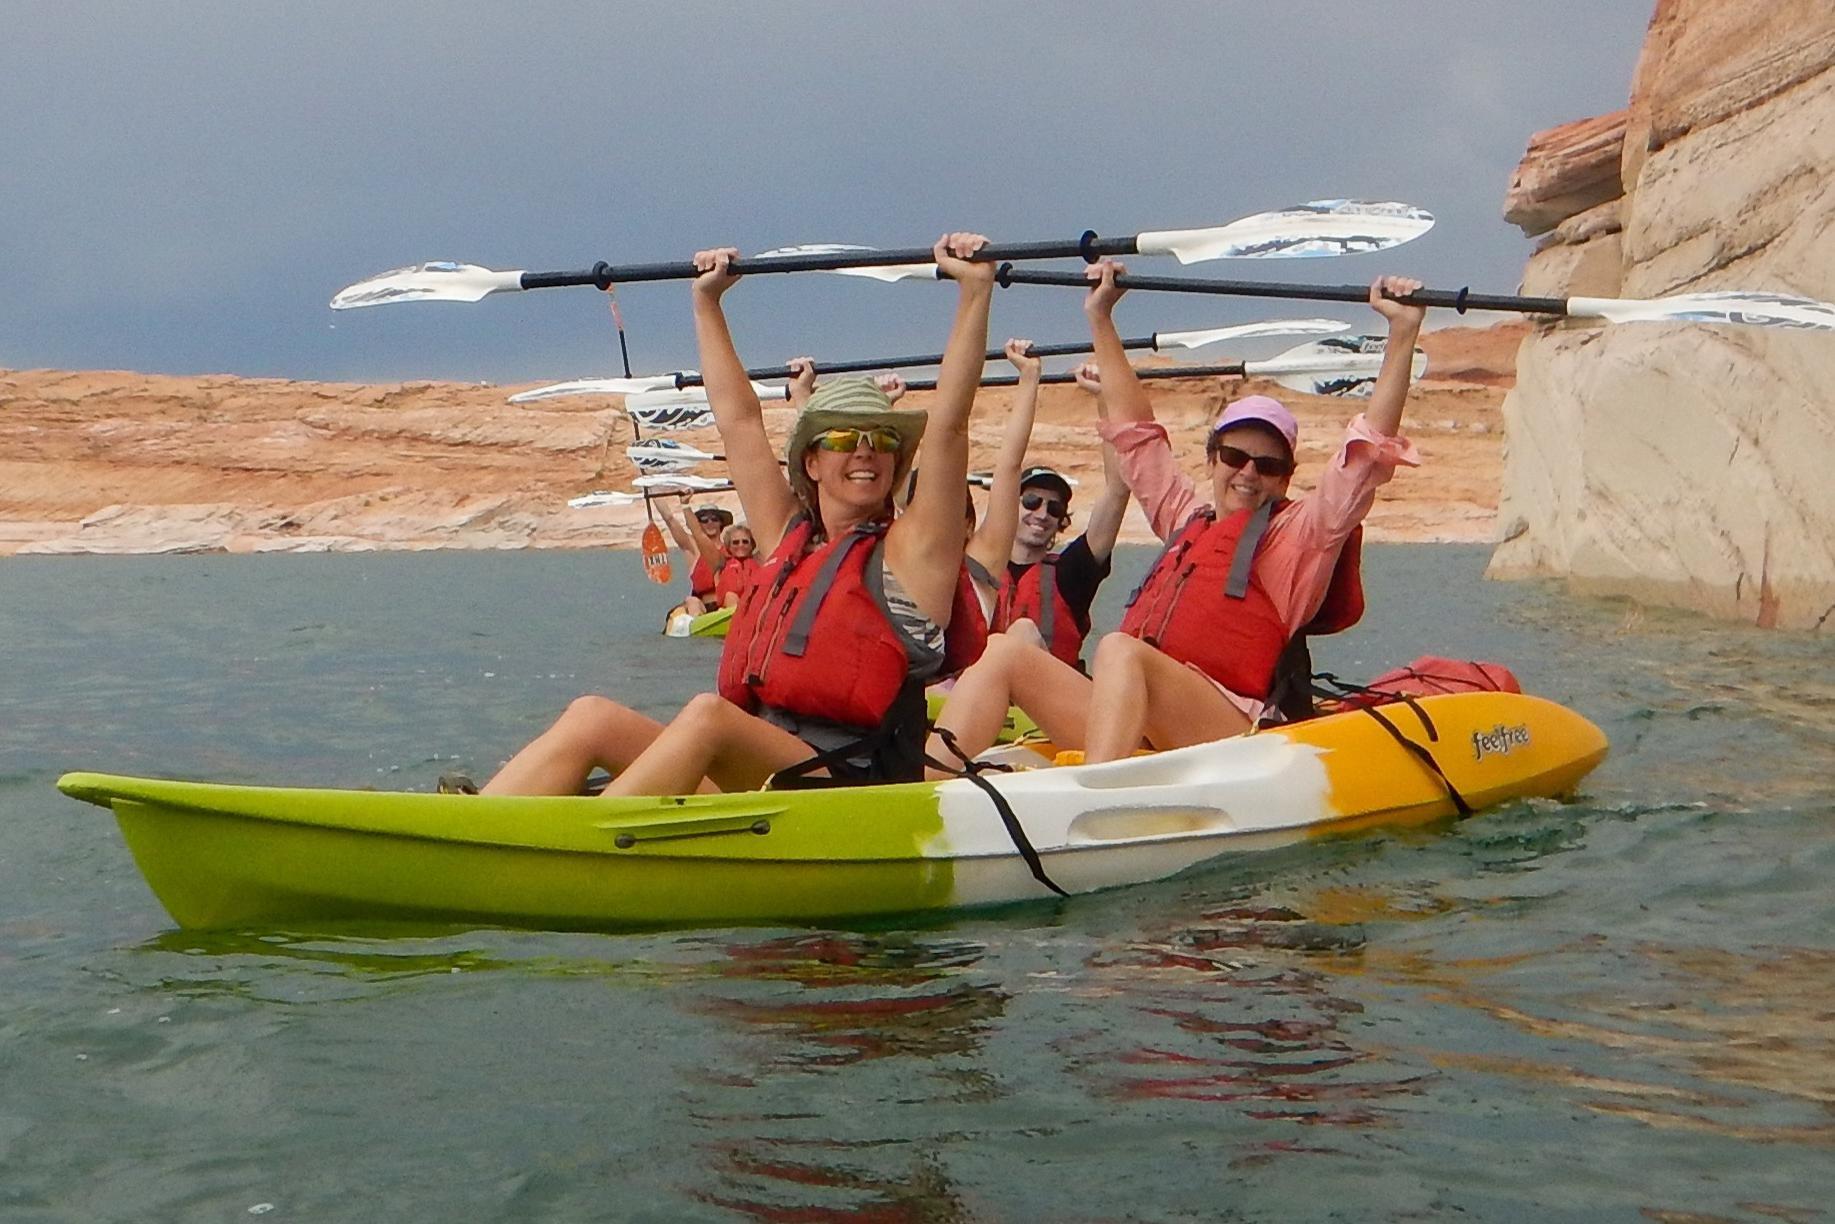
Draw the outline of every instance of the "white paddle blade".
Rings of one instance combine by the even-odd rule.
[[[710,405],[697,389],[652,391],[628,396],[623,405],[624,412],[645,431],[664,433],[714,428],[715,419]]]
[[[330,302],[331,309],[341,310],[404,302],[423,301],[475,302],[493,293],[520,291],[522,271],[495,271],[480,266],[446,261],[436,261],[393,270],[349,286],[335,295]]]
[[[521,392],[509,397],[508,403],[523,404],[558,398],[589,395],[630,395],[657,390],[675,390],[675,375],[660,375],[640,378],[614,378],[584,379],[558,383]]]
[[[624,506],[642,500],[642,494],[637,493],[596,491],[592,493],[571,499],[566,503],[570,509],[585,509]]]
[[[638,476],[632,482],[634,486],[654,493],[667,492],[716,492],[732,490],[731,481],[680,474],[655,474]]]
[[[1214,329],[1182,332],[1159,332],[1154,335],[1156,351],[1171,348],[1193,349],[1228,340],[1283,335],[1329,334],[1349,330],[1350,324],[1330,319],[1307,319],[1303,320],[1271,320]]]
[[[1726,291],[1679,295],[1649,300],[1575,297],[1567,300],[1568,316],[1597,317],[1616,323],[1642,321],[1665,322],[1721,323],[1791,329],[1835,330],[1835,304],[1776,293]]]
[[[1343,200],[1316,201],[1246,218],[1222,227],[1141,233],[1135,241],[1141,254],[1171,254],[1184,264],[1223,258],[1311,258],[1387,250],[1419,237],[1431,228],[1435,219],[1426,211],[1404,203]]]
[[[906,279],[938,280],[938,270],[934,264],[920,263],[833,269],[834,274],[868,278],[890,283]],[[869,246],[830,243],[796,245],[762,252],[755,258],[762,258],[855,253],[870,253],[878,249]]]
[[[642,472],[685,472],[703,462],[715,460],[718,456],[670,439],[658,438],[634,444],[626,448],[626,454]]]
[[[1381,369],[1386,339],[1380,336],[1346,336],[1329,338],[1309,345],[1299,346],[1265,362],[1245,362],[1245,373],[1252,376],[1271,378],[1285,388],[1305,394],[1362,398],[1370,395]],[[1424,377],[1428,367],[1425,352],[1417,347],[1411,364],[1412,378]]]

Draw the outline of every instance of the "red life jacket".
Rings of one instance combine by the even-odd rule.
[[[1131,598],[1119,630],[1142,639],[1178,661],[1191,664],[1233,692],[1260,700],[1271,696],[1278,666],[1291,637],[1343,631],[1362,617],[1363,601],[1360,578],[1361,529],[1352,533],[1340,550],[1327,594],[1314,618],[1296,634],[1290,635],[1253,564],[1270,521],[1294,503],[1269,501],[1259,511],[1241,510],[1219,521],[1210,507],[1197,512],[1176,535]]]
[[[714,595],[716,587],[716,576],[713,568],[704,556],[697,555],[696,559],[690,573],[691,594],[695,597],[707,600]]]
[[[1082,647],[1088,630],[1087,622],[1081,623],[1059,589],[1057,578],[1058,554],[1054,553],[1029,566],[1016,581],[1010,568],[1000,584],[993,621],[996,631],[1004,631],[1017,620],[1029,617],[1036,623],[1047,649],[1056,657],[1073,666],[1079,666]]]
[[[729,594],[743,593],[760,565],[755,556],[740,557],[728,556],[721,566],[713,588],[714,603],[722,606]]]
[[[913,676],[919,647],[891,623],[878,579],[887,522],[866,524],[810,550],[811,522],[799,516],[769,558],[756,569],[729,627],[718,674],[718,692],[751,713],[769,707],[806,719],[864,729],[878,728],[907,685],[928,677]],[[985,644],[986,630],[965,571],[958,582],[944,649],[945,668],[955,659],[975,657]]]
[[[945,632],[945,659],[938,678],[956,675],[978,660],[985,650],[990,630],[966,557],[952,603],[951,618]]]

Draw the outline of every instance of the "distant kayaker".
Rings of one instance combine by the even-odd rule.
[[[758,567],[755,536],[745,523],[739,522],[726,527],[721,534],[723,561],[718,570],[714,591],[715,602],[718,607],[736,607],[743,591],[747,589]]]
[[[577,792],[594,766],[616,774],[606,794],[662,795],[755,788],[791,766],[859,781],[921,779],[925,721],[923,683],[945,666],[954,614],[964,594],[961,491],[967,478],[968,420],[982,372],[995,265],[969,259],[987,240],[960,232],[940,239],[933,250],[938,267],[959,286],[958,304],[930,410],[898,409],[871,379],[837,379],[815,389],[798,414],[780,465],[765,430],[762,408],[735,350],[719,300],[738,278],[727,272],[733,249],[699,251],[692,297],[701,369],[736,490],[759,547],[768,553],[733,618],[721,660],[718,691],[693,698],[666,728],[609,698],[582,697],[484,787],[486,793],[565,794]],[[920,451],[927,471],[935,475],[894,518],[891,495]]]
[[[679,509],[667,498],[657,498],[653,502],[661,507],[663,520],[678,547],[691,558],[690,593],[683,603],[683,610],[694,617],[720,606],[716,596],[718,573],[726,558],[721,544],[723,533],[735,520],[731,511],[712,505],[699,506],[693,512],[694,528],[687,526]]]
[[[1290,642],[1327,609],[1362,599],[1355,581],[1356,549],[1345,547],[1396,466],[1419,464],[1413,445],[1398,435],[1424,310],[1391,300],[1421,287],[1414,279],[1384,276],[1372,284],[1368,301],[1390,325],[1384,361],[1367,409],[1350,423],[1344,441],[1307,499],[1285,500],[1296,454],[1298,426],[1290,411],[1271,398],[1252,395],[1228,405],[1206,435],[1209,504],[1176,466],[1166,429],[1156,421],[1142,383],[1130,367],[1111,313],[1124,291],[1114,283],[1122,265],[1107,260],[1089,269],[1093,287],[1086,299],[1107,419],[1098,428],[1119,454],[1123,475],[1155,531],[1168,545],[1132,600],[1120,630],[1102,637],[1089,676],[1010,633],[992,638],[982,659],[958,680],[931,739],[929,753],[941,760],[980,753],[993,743],[1010,704],[1018,704],[1061,747],[1082,748],[1089,763],[1118,759],[1141,747],[1172,748],[1240,734],[1273,712],[1277,663]]]

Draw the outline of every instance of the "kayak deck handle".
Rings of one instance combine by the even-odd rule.
[[[617,830],[612,843],[619,849],[629,849],[642,842],[656,842],[746,833],[762,836],[771,832],[771,821],[766,817],[751,815],[737,815],[666,820],[639,824],[627,822],[605,822],[598,827]]]

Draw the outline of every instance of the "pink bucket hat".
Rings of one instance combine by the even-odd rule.
[[[1228,404],[1213,426],[1212,436],[1240,424],[1255,422],[1271,427],[1286,441],[1290,460],[1297,455],[1298,422],[1291,412],[1275,399],[1260,395],[1250,395]]]

